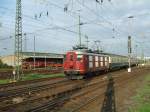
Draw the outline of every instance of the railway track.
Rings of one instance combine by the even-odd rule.
[[[88,84],[86,82],[80,81],[75,81],[74,84],[72,83],[71,82],[69,86],[69,81],[67,85],[67,83],[62,85],[62,84],[56,87],[57,86],[53,87],[56,89],[56,88],[58,89],[54,91],[56,92],[54,93],[49,96],[47,96],[39,98],[33,99],[31,97],[29,101],[29,99],[26,101],[20,102],[22,103],[16,104],[6,105],[2,107],[1,105],[0,109],[3,110],[7,110],[11,108],[13,108],[22,104],[30,103],[34,104],[31,102],[36,102],[40,101],[39,102],[43,100],[45,97],[49,97],[49,100],[50,98],[53,102],[55,98],[60,98],[60,96],[68,95],[69,92],[71,94],[73,90],[74,92],[77,91],[79,89],[81,89],[81,84],[84,88],[85,87],[92,85],[96,85],[101,82],[103,81],[91,82]],[[63,86],[65,87],[66,85],[66,88],[63,88]],[[52,88],[48,88],[51,89],[52,91]],[[60,92],[58,91],[61,90]],[[62,91],[61,89],[62,87]]]
[[[51,100],[43,105],[40,106],[26,111],[27,112],[38,112],[49,111],[53,109],[57,108],[63,104],[67,101],[74,98],[80,97],[84,95],[94,91],[100,88],[103,88],[106,83],[104,80],[101,85],[97,86],[100,82],[98,82],[88,85],[82,86],[84,85],[79,85],[75,87],[73,87],[73,89],[66,91],[60,94],[55,98]],[[78,93],[76,92],[80,92],[80,94]]]
[[[30,95],[40,91],[43,91],[47,89],[51,89],[56,87],[57,86],[62,86],[60,85],[71,83],[66,79],[52,83],[44,84],[39,86],[35,85],[34,85],[27,87],[21,88],[10,90],[5,91],[1,91],[0,96],[0,102],[1,100],[0,105],[1,105],[0,107],[5,104],[6,105],[5,103],[10,104],[12,103],[12,99],[16,97],[21,97],[30,96]]]
[[[44,105],[38,105],[32,106],[36,108],[29,108],[28,112],[36,111],[35,112],[40,110],[41,111],[45,111],[51,109],[53,110],[56,107],[60,107],[61,104],[63,104],[68,101],[74,98],[82,97],[84,96],[83,94],[76,96],[78,97],[72,97],[76,94],[81,91],[83,91],[83,88],[86,88],[90,86],[90,85],[87,84],[91,84],[91,89],[92,90],[92,86],[96,86],[97,85],[102,85],[96,89],[102,88],[106,86],[106,84],[103,85],[103,82],[106,82],[106,80],[99,80],[105,77],[101,77],[98,79],[99,78],[92,79],[91,81],[88,80],[88,82],[78,81],[73,84],[75,85],[72,85],[73,83],[59,84],[62,86],[56,87],[56,85],[53,89],[55,88],[54,92],[50,96],[45,96],[38,98],[33,99],[31,98],[30,100],[26,100],[18,104],[5,105],[5,106],[0,108],[2,110],[9,110],[7,109],[17,107],[21,105],[24,106],[22,105],[31,104],[37,102]],[[113,75],[114,80],[118,85],[118,87],[123,85],[128,82],[128,80],[134,79],[137,76],[135,75],[134,74],[131,78],[131,75],[129,74],[124,76],[120,75]],[[105,93],[101,93],[100,91],[99,94],[97,94],[89,99],[87,102],[88,103],[85,102],[81,104],[87,103],[85,104],[86,105],[91,102],[94,101],[94,96],[96,99],[96,95],[98,97],[100,93],[102,95]],[[67,88],[63,88],[62,91],[57,91],[63,87],[63,86]],[[94,80],[93,85],[92,84],[92,80]],[[75,111],[71,110],[67,112],[69,112],[73,111],[73,112]],[[39,91],[41,91],[41,88],[39,88]],[[80,108],[84,107],[80,105]],[[43,90],[43,91],[47,89],[48,88],[44,89]],[[42,101],[44,99],[46,98],[46,100]],[[91,94],[92,92],[92,91],[90,91]],[[48,91],[51,92],[53,91]],[[85,90],[84,92],[86,93]],[[45,101],[50,101],[48,102]],[[78,107],[79,109],[79,104]],[[115,87],[117,87],[116,85]],[[38,92],[37,90],[36,92]],[[49,97],[47,98],[45,97]],[[96,81],[98,82],[95,82]]]
[[[14,89],[20,86],[21,89],[21,86],[27,86],[31,84],[35,84],[41,82],[47,82],[47,81],[51,82],[53,80],[62,80],[66,78],[41,78],[43,79],[39,79],[24,81],[14,82],[6,84],[1,84],[0,87],[0,93],[1,91],[5,91],[9,90]]]
[[[81,103],[82,102],[78,102],[78,104],[81,104],[75,107],[76,108],[70,107],[72,109],[68,110],[61,110],[58,112],[80,112],[80,109],[81,111],[84,107],[85,109],[86,112],[86,106],[93,102],[98,100],[102,95],[103,97],[103,94],[107,95],[107,98],[105,98],[110,100],[108,101],[107,101],[103,104],[105,104],[105,108],[102,108],[101,112],[116,112],[116,107],[113,107],[114,105],[110,105],[116,102],[115,101],[111,102],[111,100],[109,98],[113,96],[110,96],[114,94],[114,90],[115,88],[119,89],[120,87],[120,89],[126,85],[127,82],[128,84],[128,82],[136,80],[137,75],[132,76],[132,77],[128,75],[128,77],[125,77],[120,79],[116,79],[115,78],[114,83],[115,81],[114,86],[112,82],[111,87],[112,88],[110,88],[105,92],[97,92],[99,93],[92,97],[90,95],[89,98],[87,101],[83,99],[80,100],[83,101],[81,100],[85,101]],[[107,86],[109,87],[110,87],[110,86]],[[109,106],[113,106],[111,107]]]
[[[32,93],[32,94],[37,92],[42,91],[49,89],[56,88],[56,86],[53,86],[51,83],[51,86],[45,85],[40,86],[37,88],[38,87],[34,87],[36,88],[35,90],[33,86],[33,88],[28,88],[22,89],[22,88],[18,91],[19,90],[15,90],[8,92],[7,90],[7,97],[2,97],[0,98],[1,102],[1,105],[5,105],[4,104],[6,105],[5,106],[0,108],[3,109],[10,107],[15,105],[11,103],[9,102],[11,101],[13,100],[9,100],[12,98],[23,95],[23,96],[28,95],[30,94],[28,93]],[[33,100],[29,100],[32,102],[36,100],[39,100],[37,99],[31,99]],[[64,84],[66,87],[67,83],[70,84],[68,82]],[[59,87],[63,84],[61,83],[60,83]],[[75,85],[74,89],[75,88],[76,91],[76,86],[78,85]],[[10,103],[6,102],[2,102],[4,101],[10,101],[8,102]],[[71,92],[69,91],[73,91],[69,89],[68,91]],[[67,92],[64,93],[67,94]],[[7,105],[5,104],[10,104],[8,105]],[[99,81],[98,83],[100,83]],[[9,92],[9,96],[8,94]],[[58,85],[57,86],[58,88]]]

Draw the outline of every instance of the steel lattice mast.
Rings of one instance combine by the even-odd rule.
[[[21,6],[22,8],[21,4],[21,0],[16,0],[16,17],[15,32],[15,70],[14,79],[17,80],[15,79],[19,80],[20,78],[20,74],[22,74],[22,15]]]

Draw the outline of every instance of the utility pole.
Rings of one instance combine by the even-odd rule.
[[[88,48],[88,44],[89,42],[88,37],[89,36],[85,35],[87,46],[87,50]]]
[[[144,54],[144,50],[142,45],[141,48],[141,59],[143,64],[145,64]]]
[[[101,42],[102,41],[98,40],[97,39],[98,47],[99,52],[102,52]]]
[[[138,58],[137,60],[138,56],[137,49],[138,45],[136,43],[135,48],[135,53],[136,59],[136,63],[138,63]]]
[[[14,58],[15,66],[15,71],[13,72],[14,76],[14,80],[16,80],[16,74],[17,76],[17,80],[19,80],[21,75],[19,74],[22,74],[22,13],[21,8],[22,8],[21,4],[21,0],[16,0],[16,16],[15,31],[15,60]]]
[[[100,48],[100,43],[102,42],[98,40],[94,41],[97,48],[97,49],[98,52],[101,52],[103,50]],[[101,50],[100,50],[101,49]]]
[[[97,41],[94,41],[95,45],[95,52],[97,50],[98,52],[99,49],[97,43]]]
[[[34,37],[34,71],[35,69],[35,35]]]
[[[81,48],[81,34],[80,21],[80,13],[79,15],[79,45]]]
[[[131,72],[131,55],[132,51],[131,42],[131,36],[128,36],[128,61],[129,65],[128,72]]]

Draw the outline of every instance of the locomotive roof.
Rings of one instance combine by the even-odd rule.
[[[82,54],[95,55],[105,56],[109,56],[109,55],[98,53],[90,53],[85,51],[73,50],[68,52],[76,52],[78,54]]]
[[[101,54],[112,56],[116,56],[123,57],[127,57],[127,56],[115,54],[107,53],[103,53]]]
[[[72,50],[68,52],[76,52],[78,54],[83,54],[94,55],[98,55],[96,54],[103,56],[108,56],[113,57],[111,56],[124,57],[128,57],[126,56],[120,55],[108,53],[103,53],[105,52],[99,53],[89,52],[86,50]]]

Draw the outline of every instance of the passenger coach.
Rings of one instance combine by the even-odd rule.
[[[122,68],[127,68],[128,66],[128,57],[126,56],[117,55],[113,54],[99,53],[101,54],[95,53],[90,53],[86,51],[74,50],[66,53],[66,56],[64,60],[64,72],[67,77],[67,78],[72,79],[80,79],[85,78],[89,76],[95,75],[101,73],[99,72],[114,70]],[[131,66],[137,65],[140,62],[137,59],[133,58],[131,58]]]

